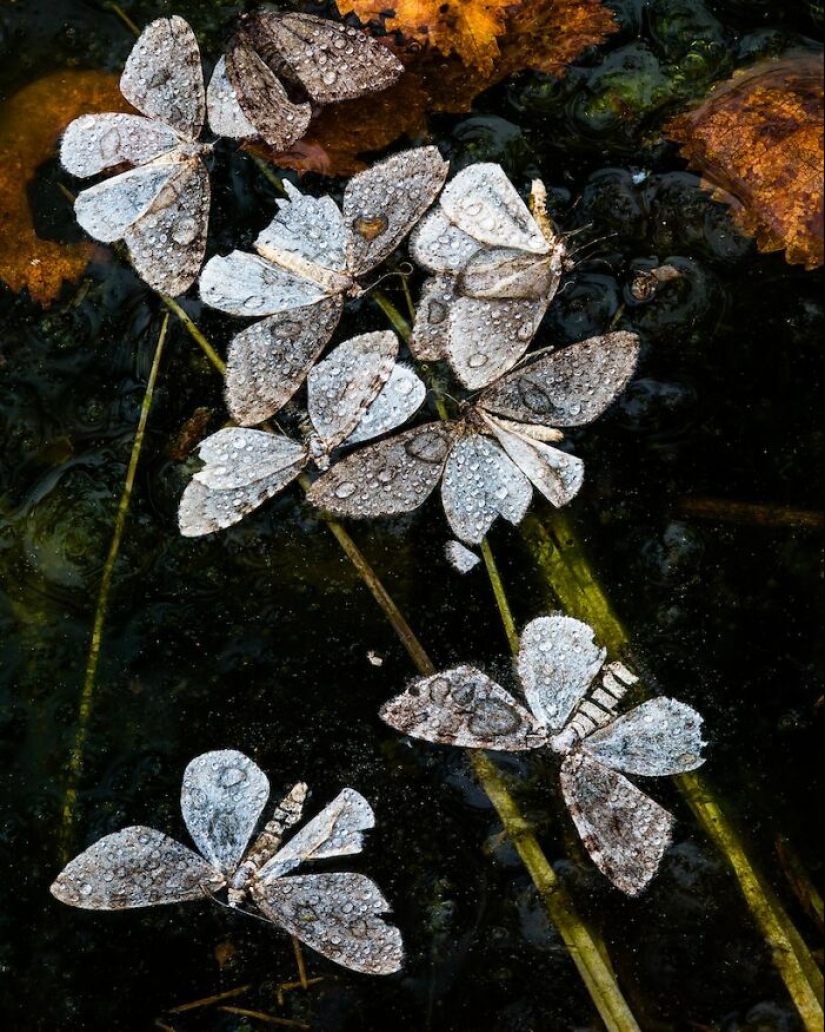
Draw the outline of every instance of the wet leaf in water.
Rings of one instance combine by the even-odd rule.
[[[821,55],[805,53],[758,65],[722,84],[697,109],[673,119],[664,127],[667,134],[682,145],[682,152],[692,167],[698,170],[716,199],[731,203],[735,223],[746,233],[755,237],[761,252],[785,250],[788,262],[814,268],[825,262],[823,238],[823,68]]]
[[[89,242],[66,244],[40,239],[35,230],[26,189],[39,166],[54,156],[59,135],[72,119],[89,112],[126,110],[128,106],[120,94],[116,76],[95,71],[64,70],[32,82],[4,104],[0,116],[0,278],[14,291],[28,290],[33,299],[46,307],[56,297],[64,281],[75,281],[82,273],[95,249]],[[57,194],[55,204],[65,203]]]

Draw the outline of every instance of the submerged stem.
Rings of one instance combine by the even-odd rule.
[[[488,575],[493,591],[510,648],[514,655],[518,655],[519,647],[519,634],[504,588],[495,558],[487,538],[481,542],[481,550]]]
[[[743,842],[706,779],[693,772],[674,778],[702,828],[729,864],[753,918],[770,948],[774,962],[795,1004],[808,1032],[821,1032],[823,1021],[823,977],[811,953],[776,894],[749,857]],[[522,524],[523,535],[556,600],[568,614],[578,617],[593,626],[597,639],[618,659],[625,651],[630,638],[598,582],[568,517],[556,509],[544,523],[534,516],[529,516]]]
[[[163,319],[146,388],[143,399],[124,484],[115,519],[113,534],[102,575],[94,619],[91,641],[78,708],[77,730],[68,765],[68,780],[62,816],[60,841],[63,858],[68,859],[78,793],[94,700],[94,695],[105,621],[107,616],[114,569],[118,556],[130,505],[134,483],[168,329],[169,314]]]

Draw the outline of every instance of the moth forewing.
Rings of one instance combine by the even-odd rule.
[[[556,255],[540,258],[528,253],[506,248],[480,251],[470,258],[461,271],[459,278],[459,290],[466,296],[485,299],[518,299],[550,301],[556,293],[564,270]]]
[[[373,881],[363,875],[354,873],[331,873],[281,878],[255,882],[251,889],[252,898],[264,915],[325,957],[350,969],[368,974],[391,974],[402,968],[404,957],[403,944],[400,931],[380,916],[390,911],[389,904]]]
[[[75,202],[75,213],[79,224],[90,236],[105,243],[111,243],[121,239],[133,224],[148,212],[152,203],[178,170],[177,162],[161,161],[147,164],[120,174],[79,192]]]
[[[577,457],[547,444],[528,434],[508,429],[495,419],[485,417],[499,443],[511,461],[545,497],[552,505],[559,508],[569,503],[579,493],[584,477],[584,462]]]
[[[580,836],[596,866],[622,891],[631,896],[640,894],[657,872],[662,858],[670,844],[674,820],[671,814],[630,782],[621,774],[603,765],[581,749],[575,749],[564,760],[560,774],[563,795]]]
[[[239,102],[237,94],[229,79],[226,68],[226,56],[221,56],[215,66],[206,91],[207,118],[211,131],[218,137],[240,140],[256,139],[259,135],[258,131],[245,115]]]
[[[445,555],[448,561],[453,568],[463,575],[468,573],[480,565],[482,560],[477,554],[458,541],[450,541],[445,544]]]
[[[199,446],[199,454],[205,465],[195,475],[196,480],[215,490],[232,490],[270,479],[295,464],[305,460],[306,448],[284,436],[243,428],[225,428],[206,438]]]
[[[422,406],[426,397],[426,386],[413,370],[396,362],[388,379],[375,399],[366,410],[357,426],[344,443],[351,446],[376,438],[406,423]]]
[[[524,354],[532,341],[547,310],[547,300],[504,299],[500,300],[480,299],[462,296],[457,298],[449,307],[447,326],[447,356],[461,383],[470,390],[478,390],[492,384],[509,371]]]
[[[534,749],[546,744],[546,735],[537,720],[503,688],[476,668],[465,665],[415,681],[401,694],[384,705],[379,714],[384,721],[405,734],[439,744],[504,751],[521,751]]]
[[[423,286],[416,313],[412,334],[408,342],[408,346],[413,356],[420,361],[425,362],[439,361],[447,358],[447,335],[449,311],[457,296],[455,292],[456,285],[455,278],[450,276],[436,276],[426,280]]]
[[[200,277],[199,289],[202,300],[210,306],[232,315],[259,318],[293,311],[325,300],[329,295],[321,285],[269,262],[261,256],[235,250],[226,256],[214,256],[206,263]]]
[[[207,535],[232,526],[290,484],[302,471],[308,460],[308,455],[302,450],[301,460],[270,477],[230,490],[215,490],[193,478],[185,489],[178,511],[178,523],[181,534],[186,537],[193,537]]]
[[[410,242],[410,254],[417,263],[429,271],[441,275],[457,276],[465,266],[471,257],[478,252],[483,246],[478,240],[461,230],[450,221],[440,207],[436,207],[422,218],[413,231]]]
[[[226,56],[226,74],[244,117],[255,129],[260,137],[277,152],[287,150],[307,132],[312,116],[311,106],[307,103],[293,103],[278,78],[252,48],[243,39],[237,39]]]
[[[177,841],[152,828],[140,826],[133,826],[103,837],[67,864],[50,888],[52,895],[61,902],[83,909],[102,910],[120,910],[170,903],[199,900],[221,889],[225,883],[225,877],[217,867]]]
[[[182,142],[181,138],[171,127],[142,116],[123,113],[100,113],[81,116],[69,124],[62,136],[60,148],[60,162],[71,175],[86,178],[121,164],[143,165],[172,150]]]

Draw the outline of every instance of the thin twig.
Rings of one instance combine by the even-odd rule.
[[[490,582],[492,587],[507,639],[513,654],[517,656],[519,649],[519,633],[509,605],[495,558],[487,538],[481,542],[481,550]]]
[[[308,987],[308,981],[306,968],[301,943],[297,936],[293,935],[292,941],[300,985],[305,991]]]
[[[678,507],[681,512],[687,515],[710,520],[740,524],[770,527],[788,527],[821,531],[825,522],[825,514],[821,511],[803,510],[770,505],[731,501],[721,499],[697,497],[684,497],[679,500]]]
[[[307,1024],[290,1019],[277,1017],[261,1012],[249,1009],[230,1006],[221,1006],[216,1009],[223,1012],[251,1018],[255,1019],[264,1023],[285,1027],[308,1030],[312,1027]]]
[[[84,679],[78,706],[77,728],[73,747],[69,757],[67,786],[62,816],[60,842],[62,855],[67,859],[71,849],[71,839],[78,793],[93,706],[104,626],[108,610],[114,570],[122,540],[147,424],[168,329],[169,316],[165,315],[162,323],[146,388],[143,399],[124,484],[115,519],[113,534],[101,579]]]
[[[184,309],[172,298],[166,295],[160,294],[162,302],[182,323],[187,331],[203,351],[208,359],[221,374],[225,376],[226,364],[211,344]]]
[[[168,1014],[177,1014],[211,1006],[222,1001],[242,995],[252,989],[252,985],[248,984],[231,989],[220,993],[197,999],[193,1001],[173,1007],[168,1010]]]
[[[137,37],[139,37],[141,33],[139,28],[135,23],[117,3],[112,2],[108,5],[118,17],[119,17],[131,32]]]

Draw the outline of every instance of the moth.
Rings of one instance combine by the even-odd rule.
[[[363,832],[375,826],[373,810],[359,793],[348,787],[283,845],[284,836],[302,817],[308,786],[298,782],[276,806],[272,817],[247,849],[270,794],[268,778],[250,758],[232,749],[202,754],[191,761],[184,772],[181,800],[183,819],[199,853],[150,827],[132,826],[102,838],[64,867],[51,887],[51,894],[65,904],[90,910],[119,910],[224,897],[229,907],[240,908],[250,899],[265,918],[340,965],[367,974],[389,974],[399,970],[404,962],[401,932],[382,918],[391,908],[375,883],[364,875],[352,872],[291,875],[300,864],[359,853],[363,847]]]
[[[388,257],[435,199],[444,182],[448,167],[434,146],[402,152],[351,178],[344,192],[342,209],[328,196],[317,198],[305,195],[285,180],[287,199],[280,202],[277,216],[255,241],[256,255],[235,250],[225,257],[215,256],[206,264],[200,279],[200,295],[207,304],[230,314],[258,320],[235,336],[229,347],[225,391],[227,406],[234,420],[243,425],[256,425],[280,409],[296,392],[338,325],[345,299],[364,293],[358,280]]]
[[[280,151],[287,149],[304,134],[312,116],[313,108],[363,96],[390,87],[404,71],[403,65],[387,48],[361,31],[344,24],[297,12],[260,11],[243,17],[225,60],[226,75],[245,117],[269,145]]]
[[[453,534],[464,544],[479,545],[499,515],[516,526],[526,515],[536,487],[555,507],[566,505],[582,486],[584,463],[578,458],[552,445],[563,437],[558,427],[577,427],[591,422],[606,409],[632,376],[638,356],[638,338],[621,330],[556,350],[501,378],[463,408],[460,419],[417,427],[346,456],[315,482],[308,494],[309,502],[335,515],[362,518],[404,513],[419,508],[440,482],[443,506]]]
[[[562,793],[576,827],[594,863],[615,886],[628,895],[637,896],[653,878],[672,839],[673,816],[629,781],[625,774],[650,777],[678,774],[698,768],[703,762],[702,718],[690,705],[658,696],[617,717],[616,709],[627,690],[637,679],[621,663],[605,664],[606,650],[596,645],[589,625],[558,613],[532,621],[522,632],[517,667],[528,708],[475,667],[465,665],[416,681],[379,711],[383,720],[405,734],[439,744],[510,752],[547,748],[561,758],[560,778]]]
[[[240,111],[233,112],[231,99],[211,89],[208,105],[197,41],[189,25],[180,17],[156,19],[145,28],[128,57],[120,82],[121,93],[141,114],[111,113],[84,115],[69,124],[61,140],[60,159],[65,170],[82,179],[124,164],[135,166],[79,193],[74,208],[79,225],[92,237],[107,244],[123,239],[137,274],[154,289],[173,296],[182,293],[194,282],[204,258],[210,203],[209,177],[203,158],[210,146],[199,141],[208,108],[210,118],[226,127],[233,122],[240,126]]]
[[[473,390],[486,387],[514,367],[529,346],[559,286],[566,264],[566,245],[555,232],[545,212],[546,193],[540,181],[533,184],[535,218],[498,164],[480,163],[465,168],[447,185],[434,209],[421,222],[411,238],[410,251],[416,262],[436,275],[425,283],[411,343],[413,355],[428,362],[447,358],[463,386]]]
[[[286,487],[313,461],[321,469],[329,467],[331,453],[342,444],[354,445],[382,435],[407,421],[422,405],[427,391],[419,376],[397,361],[398,339],[392,331],[365,334],[342,343],[310,371],[308,378],[307,407],[309,430],[307,442],[297,442],[286,436],[238,427],[221,430],[201,442],[199,455],[204,464],[186,488],[179,509],[179,526],[183,536],[201,536],[230,526]],[[257,381],[249,386],[254,393]]]

